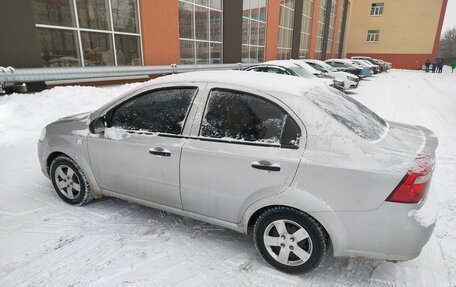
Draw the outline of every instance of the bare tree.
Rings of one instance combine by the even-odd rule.
[[[438,57],[445,58],[449,58],[456,57],[456,27],[453,28],[445,32],[441,38],[439,44]]]

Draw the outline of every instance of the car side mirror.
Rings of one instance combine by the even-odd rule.
[[[103,117],[97,117],[99,118],[95,118],[89,125],[89,129],[92,134],[97,134],[102,133],[105,129],[105,123]]]

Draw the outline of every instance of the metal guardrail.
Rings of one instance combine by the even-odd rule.
[[[124,66],[102,67],[69,67],[41,68],[27,68],[15,69],[12,67],[0,67],[0,88],[13,87],[24,83],[41,82],[51,82],[56,83],[61,82],[65,82],[69,83],[73,81],[81,82],[85,80],[90,81],[97,81],[97,79],[107,80],[112,79],[132,78],[136,77],[141,78],[152,75],[179,73],[194,71],[217,70],[242,69],[252,65],[245,63],[239,63],[235,64],[215,64],[193,65],[181,65],[151,66]]]

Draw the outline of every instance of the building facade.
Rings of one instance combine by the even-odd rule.
[[[385,60],[391,62],[396,68],[415,69],[420,69],[422,64],[429,59],[433,61],[436,56],[446,7],[448,0],[373,0],[353,0],[351,7],[346,49],[348,57],[364,55]]]
[[[0,24],[4,32],[0,49],[0,66],[11,66],[15,68],[59,67],[115,66],[132,65],[208,64],[245,62],[252,63],[275,59],[343,57],[348,14],[352,0],[134,0],[21,0],[17,1],[0,1],[0,11],[8,11],[0,17]]]

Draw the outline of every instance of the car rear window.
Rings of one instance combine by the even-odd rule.
[[[317,106],[330,115],[340,123],[362,138],[369,141],[376,141],[382,138],[387,131],[387,122],[368,108],[352,98],[336,90],[325,87],[316,87],[306,93],[306,97],[312,101]]]

